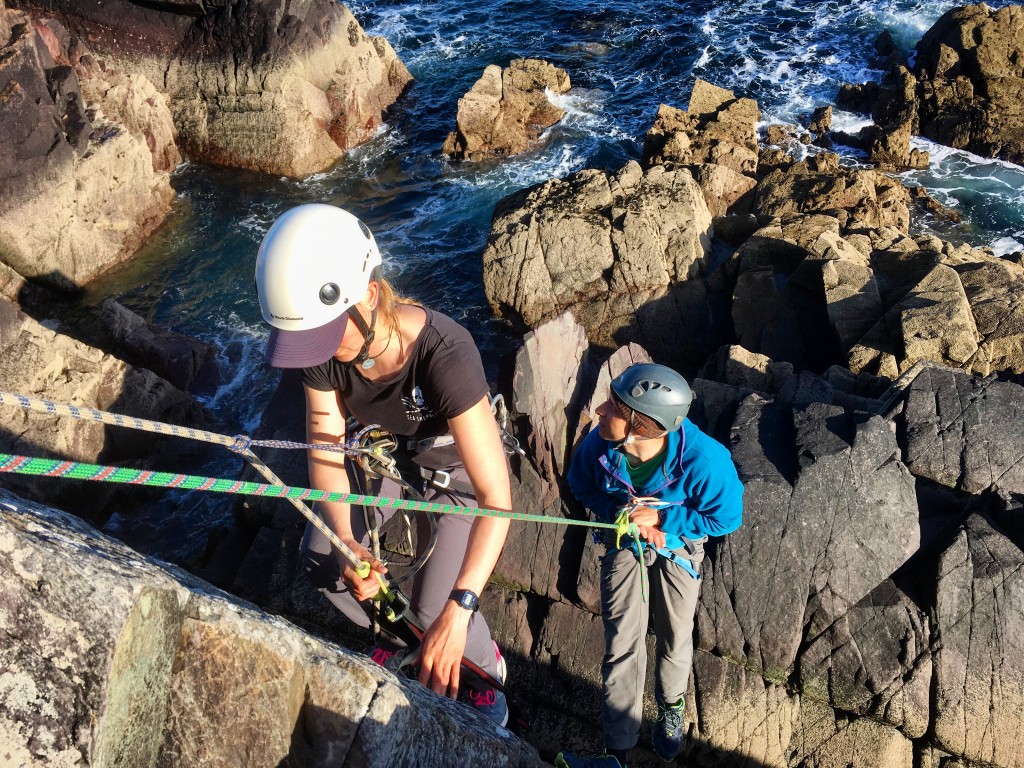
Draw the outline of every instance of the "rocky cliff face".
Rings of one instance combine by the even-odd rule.
[[[827,378],[800,373],[738,350],[707,369],[717,380],[696,378],[692,419],[729,446],[745,485],[745,525],[715,545],[706,566],[697,623],[697,651],[687,708],[691,739],[687,760],[696,765],[938,766],[952,759],[1005,766],[1022,765],[1016,744],[1024,717],[1018,635],[1024,586],[1017,574],[1022,560],[1020,511],[1022,454],[1019,438],[1024,392],[1021,385],[984,379],[937,364],[920,364],[893,386],[832,371]],[[506,591],[489,596],[489,620],[507,646],[529,660],[513,672],[543,707],[581,712],[596,721],[599,706],[601,643],[597,581],[599,548],[575,533],[550,525],[514,526],[496,574]],[[580,346],[571,319],[563,317],[533,331],[516,363],[517,401],[544,405],[531,413],[528,440],[541,464],[545,450],[560,456],[564,446],[552,443],[552,419],[569,441],[591,420],[588,406],[606,390],[608,378],[645,355],[622,349],[598,369]],[[545,504],[547,482],[524,464],[517,475],[516,511],[555,514],[559,507]],[[537,358],[581,361],[575,377],[536,366]],[[560,726],[534,735],[538,743],[553,749],[568,741]],[[600,743],[597,731],[578,743]]]
[[[412,79],[385,39],[368,37],[344,4],[319,0],[298,5],[279,0],[209,4],[186,2],[153,4],[121,0],[105,3],[22,3],[36,14],[54,15],[91,48],[126,70],[146,76],[167,97],[184,153],[207,162],[300,177],[332,165],[348,149],[370,138],[380,125],[383,115]]]
[[[662,107],[645,149],[647,167],[633,163],[614,173],[586,171],[524,191],[498,204],[484,260],[488,291],[498,310],[532,327],[513,366],[511,399],[529,458],[514,469],[515,511],[547,515],[579,514],[561,481],[574,444],[587,429],[609,379],[635,360],[700,363],[691,418],[731,449],[746,486],[746,525],[712,547],[705,569],[688,715],[688,761],[701,765],[938,767],[952,762],[1020,766],[1018,742],[1024,717],[1019,649],[1022,547],[1020,422],[1024,407],[1016,262],[909,232],[911,199],[899,183],[875,171],[844,169],[826,152],[798,163],[771,149],[754,152],[747,143],[754,109],[703,86],[686,112]],[[527,697],[535,722],[530,738],[548,758],[565,746],[586,751],[599,744],[600,668],[603,651],[597,584],[599,549],[578,529],[515,523],[483,608],[510,663],[514,690]],[[280,611],[337,626],[337,619],[298,574],[291,552],[302,531],[293,514],[265,504],[246,504],[209,563],[211,575]],[[267,436],[294,437],[299,426],[281,419],[293,407],[268,408]],[[717,156],[737,183],[720,197],[701,180],[717,178]],[[294,383],[282,385],[282,403],[300,392]],[[245,553],[231,569],[222,567],[232,551]],[[288,466],[301,483],[304,470],[294,459]],[[635,764],[656,764],[641,749]]]
[[[74,289],[132,254],[167,215],[173,196],[169,178],[184,153],[208,162],[300,177],[331,165],[351,147],[369,139],[380,126],[383,113],[412,79],[385,39],[367,37],[345,6],[326,0],[295,6],[276,0],[207,5],[200,3],[34,3],[29,0],[12,10],[0,5],[0,126],[11,150],[0,156],[0,259],[23,277],[40,280],[60,289]]]
[[[918,119],[921,134],[944,144],[1024,165],[1024,6],[1009,5],[996,10],[980,4],[953,9],[942,16],[917,44],[918,55],[914,70],[918,80]]]
[[[8,34],[0,34],[0,89],[5,95],[0,101],[0,122],[9,148],[0,157],[0,258],[24,277],[36,278],[62,289],[82,284],[106,268],[128,258],[165,217],[173,197],[168,172],[177,162],[173,128],[165,101],[144,76],[130,77],[112,69],[105,71],[82,47],[75,45],[63,26],[52,20],[34,20],[24,13],[0,7]]]
[[[479,764],[524,768],[541,765],[534,750],[463,705],[435,696],[418,684],[398,679],[368,659],[312,637],[177,570],[140,555],[68,515],[29,503],[0,490],[0,687],[5,705],[0,710],[0,754],[5,765],[46,768],[111,765],[224,768],[230,766],[373,766]]]
[[[697,625],[697,649],[687,706],[689,740],[685,760],[697,765],[935,768],[957,765],[1024,766],[1020,745],[1024,720],[1024,506],[1024,401],[1019,262],[910,232],[910,198],[900,184],[874,171],[842,169],[829,153],[796,162],[777,150],[756,147],[757,106],[706,84],[696,87],[687,111],[663,106],[645,144],[644,160],[614,172],[586,171],[524,191],[498,205],[485,259],[488,294],[498,311],[532,328],[511,371],[509,396],[529,459],[514,464],[514,509],[551,516],[581,513],[561,484],[565,467],[612,375],[646,358],[687,366],[697,396],[690,417],[730,449],[746,486],[746,525],[709,548]],[[27,588],[0,603],[19,606],[19,622],[0,620],[18,662],[11,715],[0,727],[19,757],[36,744],[54,765],[92,753],[126,762],[154,754],[156,764],[232,764],[243,744],[254,743],[278,765],[305,764],[337,748],[354,764],[415,761],[418,755],[381,737],[381,718],[454,749],[476,750],[499,764],[533,761],[533,753],[459,735],[400,706],[359,702],[354,711],[383,712],[360,720],[328,713],[353,711],[338,678],[322,668],[319,640],[272,637],[274,652],[266,655],[245,612],[144,581],[148,602],[120,587],[98,608],[86,593],[94,578],[75,579],[66,606],[34,564],[72,543],[77,558],[85,549],[74,522],[60,522],[69,532],[39,534],[19,501],[9,499],[0,536],[0,562]],[[534,724],[529,738],[546,758],[562,747],[588,751],[599,743],[600,664],[603,652],[597,581],[599,549],[581,529],[515,522],[482,608],[511,666],[512,691],[525,699]],[[344,632],[343,622],[298,571],[296,552],[303,521],[281,500],[257,499],[236,505],[237,525],[214,536],[201,570],[212,581],[324,632]],[[301,387],[286,376],[259,436],[301,439]],[[246,699],[237,685],[255,670],[271,702],[251,716],[229,705]],[[266,456],[288,483],[306,484],[303,456]],[[211,717],[222,737],[238,724],[240,740],[211,743],[202,728]],[[380,684],[382,673],[345,661],[352,678]],[[142,686],[158,690],[168,705],[136,704]],[[136,611],[163,627],[156,639],[141,635]],[[100,739],[87,732],[94,712],[113,727]],[[77,631],[79,621],[98,612],[100,631]],[[70,631],[58,637],[41,618],[53,615]],[[655,765],[643,742],[633,763]],[[15,343],[38,348],[42,343],[19,331]],[[141,666],[143,683],[117,672]],[[655,715],[651,679],[645,713]],[[102,568],[117,569],[118,558],[105,555]]]
[[[146,368],[129,365],[121,359],[40,324],[4,298],[0,300],[0,379],[6,392],[169,423],[203,429],[217,428],[213,416],[177,387]],[[197,444],[104,425],[91,420],[59,417],[28,411],[11,404],[10,397],[0,408],[0,451],[37,456],[58,457],[74,461],[124,463],[144,459],[148,466],[157,466],[171,454],[179,468],[204,456]],[[87,495],[66,484],[4,476],[0,478],[1,486],[17,488],[20,493],[43,499],[100,523],[114,510],[114,500],[125,496],[111,487],[96,486]]]

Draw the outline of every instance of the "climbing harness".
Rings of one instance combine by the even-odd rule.
[[[364,477],[369,480],[387,478],[398,484],[405,494],[421,501],[425,500],[419,490],[405,479],[398,466],[394,453],[398,445],[398,438],[374,425],[362,426],[350,418],[346,427],[346,435],[355,432],[348,445],[359,449],[354,458]],[[406,510],[401,516],[404,553],[414,559],[401,576],[393,579],[397,583],[402,583],[416,574],[425,564],[435,549],[437,540],[437,524],[434,515],[426,513],[430,531],[428,541],[417,557],[412,538],[412,523]],[[363,506],[364,523],[370,539],[370,550],[375,558],[383,561],[380,544],[380,529],[371,507]],[[364,491],[361,477],[357,474],[355,479],[360,491]],[[396,548],[391,550],[391,554],[398,555],[400,551]]]
[[[617,535],[614,549],[622,549],[621,542],[623,535],[628,535],[632,540],[630,546],[637,556],[640,569],[642,600],[647,604],[649,596],[647,566],[643,553],[645,548],[681,567],[695,580],[700,580],[701,576],[698,570],[690,560],[669,549],[655,546],[648,542],[643,542],[640,537],[638,528],[630,523],[630,517],[638,508],[645,507],[656,509],[664,508],[680,503],[662,500],[652,497],[635,497],[620,508],[616,523],[618,531],[624,532]],[[693,542],[682,536],[686,548],[691,554],[696,551]]]

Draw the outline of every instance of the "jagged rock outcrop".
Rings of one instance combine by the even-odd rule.
[[[7,392],[184,426],[215,430],[215,419],[186,394],[145,368],[132,367],[116,357],[45,327],[0,298],[0,377]],[[7,403],[0,407],[0,447],[4,452],[98,463],[119,463],[144,457],[148,467],[156,466],[172,452],[176,466],[184,468],[183,461],[197,457],[197,444],[123,428],[109,427],[92,420],[35,413]],[[0,484],[16,486],[20,491],[99,521],[110,512],[112,486],[96,485],[85,495],[73,484],[41,479],[25,479],[2,476]]]
[[[149,324],[136,314],[112,299],[106,299],[102,306],[102,319],[107,333],[126,352],[122,356],[128,357],[138,365],[153,371],[179,389],[210,395],[216,388],[219,380],[216,349],[196,339]]]
[[[223,3],[147,3],[124,0],[88,5],[66,0],[42,3],[27,0],[18,4],[41,16],[57,16],[73,33],[125,71],[146,76],[167,97],[183,151],[190,156],[212,163],[298,177],[326,168],[341,158],[346,150],[370,138],[380,126],[383,114],[413,79],[385,39],[368,37],[345,5],[327,0],[316,0],[298,5],[281,0],[232,1]]]
[[[5,704],[0,711],[0,752],[5,764],[22,766],[143,765],[212,768],[228,766],[397,765],[440,766],[475,763],[522,768],[542,765],[533,749],[467,707],[435,695],[415,683],[403,681],[363,657],[313,637],[178,570],[142,556],[68,515],[31,504],[0,490],[0,686]]]
[[[760,229],[738,247],[734,258],[737,273],[730,312],[738,342],[748,350],[820,372],[834,364],[893,379],[925,359],[984,375],[997,371],[1024,372],[1023,309],[1018,297],[1024,275],[1017,264],[965,246],[956,247],[928,235],[912,238],[893,228],[866,228],[859,224],[841,225],[839,218],[817,215],[785,219]]]
[[[840,133],[836,137],[844,143],[867,151],[869,161],[881,170],[895,172],[911,169],[922,169],[928,166],[930,159],[929,153],[910,146],[912,136],[918,132],[917,107],[915,100],[917,82],[914,76],[903,63],[893,63],[881,84],[843,85],[837,97],[837,103],[846,108],[871,114],[875,124],[864,127],[856,134]]]
[[[456,130],[450,133],[443,144],[442,152],[453,159],[475,161],[520,154],[536,145],[543,131],[561,121],[566,112],[549,100],[548,91],[556,95],[567,93],[571,86],[569,75],[560,68],[538,59],[513,59],[505,69],[491,64],[467,94],[459,99],[456,118]]]
[[[950,9],[919,40],[914,71],[918,79],[917,116],[921,134],[943,144],[1024,165],[1024,5],[1007,5],[997,10],[981,4]]]
[[[887,72],[881,84],[844,85],[836,99],[840,106],[871,113],[876,125],[863,130],[854,141],[870,150],[871,160],[888,169],[919,168],[927,165],[927,154],[909,148],[910,135],[919,134],[946,145],[1017,163],[1024,162],[1024,6],[1008,5],[997,10],[982,4],[957,7],[946,12],[917,43],[913,72],[895,51],[890,52]]]
[[[824,214],[836,217],[845,228],[858,224],[871,227],[894,227],[906,233],[909,226],[909,196],[902,184],[877,171],[852,169],[840,167],[838,157],[828,152],[791,165],[773,170],[760,180],[755,191],[754,214],[785,219],[800,214]]]
[[[706,355],[704,331],[710,324],[705,285],[699,280],[710,252],[711,218],[702,192],[688,170],[655,166],[646,171],[633,161],[614,174],[587,170],[525,190],[497,204],[484,256],[484,287],[490,304],[499,315],[534,326],[571,308],[592,342],[611,348],[635,338],[646,337],[649,346],[675,358]],[[690,343],[681,343],[675,329],[681,325],[688,327]]]
[[[761,116],[756,102],[750,99],[737,99],[731,91],[717,87],[698,78],[695,82],[687,110],[683,111],[663,104],[659,108],[655,122],[645,135],[642,161],[647,169],[655,165],[682,166],[689,168],[705,195],[705,201],[713,216],[749,211],[758,163],[757,124]]]
[[[66,30],[55,20],[32,20],[24,13],[0,8],[10,34],[0,36],[0,91],[7,95],[0,100],[0,126],[9,150],[0,155],[0,259],[26,278],[36,278],[62,289],[80,285],[110,266],[126,259],[167,215],[173,195],[168,172],[178,160],[169,134],[172,130],[166,103],[144,76],[129,78],[112,71],[104,72],[94,60],[88,68],[97,75],[84,90],[85,70],[79,64],[90,56],[80,44],[73,44]]]

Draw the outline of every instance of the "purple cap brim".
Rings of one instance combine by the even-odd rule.
[[[331,358],[337,350],[344,335],[348,317],[347,311],[331,322],[317,328],[299,331],[288,331],[272,328],[265,353],[265,361],[273,367],[286,368],[307,368],[322,364]]]

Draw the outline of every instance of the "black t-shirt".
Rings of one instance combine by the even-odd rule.
[[[347,414],[365,425],[376,424],[393,434],[420,439],[441,435],[448,431],[447,420],[463,413],[478,402],[489,390],[478,349],[468,331],[446,315],[426,309],[426,323],[413,345],[409,359],[397,377],[384,382],[370,381],[357,372],[358,364],[341,362],[333,357],[323,364],[303,370],[303,383],[312,389],[338,392]]]

